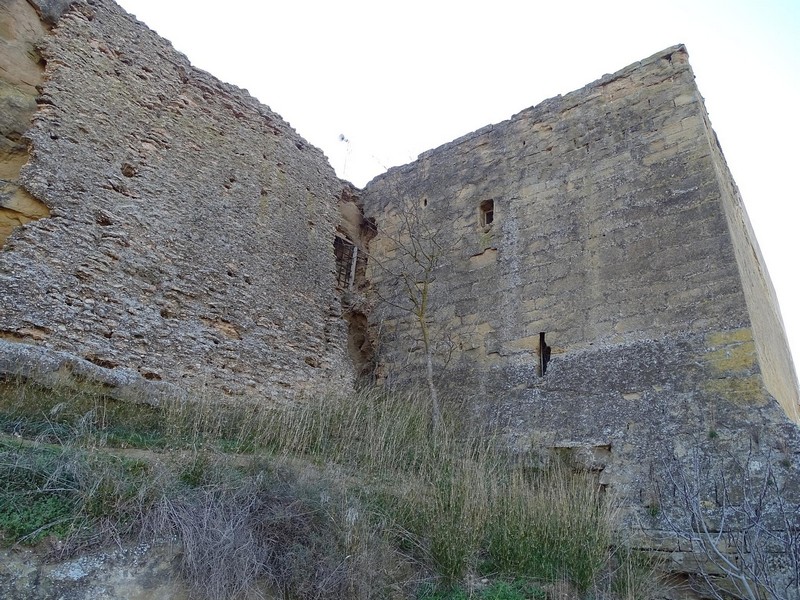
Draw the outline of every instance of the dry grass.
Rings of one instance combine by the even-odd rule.
[[[1,423],[7,432],[29,438],[25,444],[6,441],[0,452],[0,480],[16,484],[9,489],[39,498],[59,498],[68,509],[66,516],[46,511],[28,524],[35,529],[10,531],[11,517],[0,515],[0,529],[19,541],[52,531],[67,540],[59,547],[77,550],[94,541],[134,534],[176,541],[182,548],[181,572],[197,598],[409,598],[418,595],[421,582],[445,591],[436,598],[455,598],[470,587],[464,583],[485,576],[497,582],[521,580],[566,585],[585,598],[639,598],[630,554],[618,551],[613,529],[613,504],[603,497],[594,479],[556,467],[533,473],[510,460],[485,432],[474,431],[446,410],[439,425],[433,423],[429,400],[422,394],[392,395],[369,390],[347,398],[324,398],[281,409],[252,405],[226,405],[207,401],[165,401],[160,407],[121,405],[93,391],[80,397],[18,385],[11,396],[0,394]],[[181,450],[134,460],[109,445]],[[38,465],[35,477],[19,466],[27,460]],[[523,585],[508,585],[507,589],[528,589]]]

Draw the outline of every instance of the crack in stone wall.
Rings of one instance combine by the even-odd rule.
[[[370,298],[371,290],[367,276],[367,268],[370,252],[370,242],[376,234],[374,223],[365,219],[356,188],[343,190],[339,205],[340,220],[337,234],[354,246],[356,252],[352,259],[352,264],[346,267],[351,275],[342,290],[342,301],[343,315],[348,327],[348,335],[347,346],[350,359],[354,366],[356,374],[361,380],[371,380],[374,376],[374,366],[375,350],[370,331],[368,318],[373,308]]]

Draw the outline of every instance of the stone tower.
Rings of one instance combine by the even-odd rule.
[[[632,515],[656,503],[657,474],[668,464],[699,461],[709,470],[724,456],[745,463],[758,453],[762,464],[780,462],[783,476],[796,487],[800,454],[798,386],[775,296],[740,198],[707,115],[683,46],[675,46],[567,95],[556,97],[424,154],[414,163],[393,169],[369,183],[361,196],[366,216],[375,222],[378,234],[370,243],[370,277],[376,304],[371,321],[380,378],[393,385],[423,367],[428,347],[437,388],[498,428],[519,450],[546,448],[580,462],[629,501]],[[424,288],[428,344],[423,338],[415,309]],[[644,529],[664,526],[645,520]]]

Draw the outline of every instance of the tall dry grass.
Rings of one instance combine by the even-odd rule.
[[[590,475],[573,473],[560,464],[534,471],[512,459],[494,437],[468,424],[454,411],[445,410],[440,423],[433,423],[429,398],[420,393],[392,394],[369,390],[345,397],[320,398],[284,407],[214,402],[210,399],[164,400],[159,407],[122,405],[92,391],[84,396],[41,394],[32,388],[17,390],[11,400],[0,398],[1,424],[32,433],[41,427],[38,444],[54,444],[78,462],[67,499],[84,544],[93,528],[125,534],[136,530],[176,540],[182,547],[182,574],[195,585],[194,594],[213,600],[238,597],[347,598],[413,597],[421,580],[455,590],[477,576],[495,579],[568,583],[582,597],[620,598],[634,568],[614,532],[614,505]],[[177,449],[181,452],[153,455],[149,461],[126,461],[108,454],[108,446],[139,444],[148,448]],[[0,479],[21,477],[0,459]],[[35,493],[46,491],[40,481],[55,481],[44,474],[28,487]]]

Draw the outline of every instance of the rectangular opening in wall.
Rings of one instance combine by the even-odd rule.
[[[336,266],[336,273],[337,287],[344,289],[348,287],[352,280],[354,267],[357,255],[357,249],[351,241],[337,235],[334,239],[334,247]]]
[[[480,205],[479,210],[480,224],[482,228],[487,229],[491,227],[494,221],[494,201],[490,199],[482,202]]]
[[[547,332],[540,332],[539,337],[538,359],[537,370],[537,375],[541,377],[545,375],[548,363],[550,359],[551,349],[547,344],[545,338]]]

